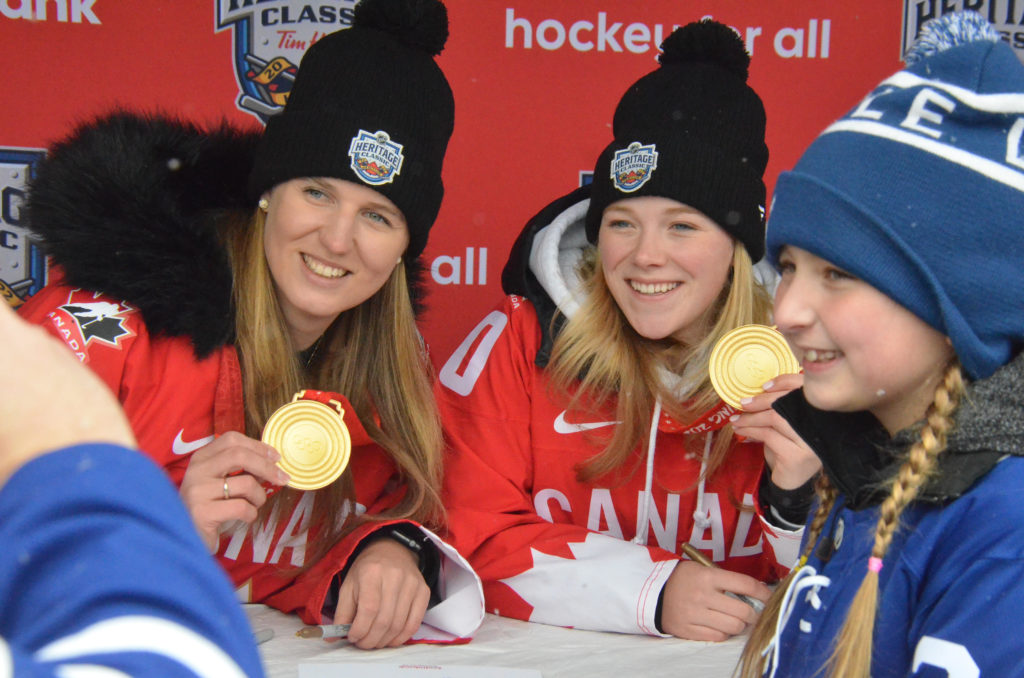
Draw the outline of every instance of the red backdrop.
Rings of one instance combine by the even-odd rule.
[[[524,222],[550,200],[573,188],[610,139],[610,120],[619,96],[631,82],[656,66],[657,42],[678,25],[709,15],[738,29],[752,52],[750,84],[762,95],[768,114],[769,193],[779,172],[791,167],[815,134],[851,107],[882,78],[899,68],[902,38],[935,5],[934,1],[822,3],[818,0],[648,0],[644,2],[519,0],[447,0],[451,36],[440,59],[456,98],[456,126],[445,164],[446,198],[424,257],[431,268],[429,308],[421,327],[439,364],[500,296],[500,272],[510,245]],[[5,103],[0,108],[0,188],[3,192],[0,228],[0,279],[24,297],[43,274],[19,219],[25,178],[44,149],[77,122],[115,106],[168,111],[204,123],[225,119],[241,125],[258,126],[261,119],[237,103],[244,92],[236,53],[300,60],[302,43],[346,25],[353,0],[0,0],[0,49],[5,65]]]

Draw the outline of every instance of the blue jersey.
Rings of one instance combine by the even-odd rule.
[[[878,610],[874,635],[872,677],[960,678],[1024,676],[1024,536],[1024,458],[1008,456],[960,497],[946,504],[913,503],[905,512],[880,572]],[[788,590],[782,611],[782,629],[777,641],[775,676],[811,676],[826,664],[854,596],[866,572],[879,514],[878,506],[855,511],[843,507],[840,496],[807,563]],[[830,542],[834,550],[826,563],[820,558],[822,542]]]
[[[70,665],[108,667],[119,675],[162,677],[261,677],[263,673],[250,629],[225,574],[204,548],[176,492],[166,475],[141,453],[109,445],[82,445],[42,456],[19,469],[0,490],[0,658],[10,653],[14,677],[64,676]],[[0,659],[0,675],[6,675],[7,666]]]

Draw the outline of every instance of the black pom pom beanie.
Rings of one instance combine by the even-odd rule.
[[[412,260],[422,252],[443,200],[442,164],[454,122],[454,100],[448,81],[434,59],[442,50],[448,36],[447,10],[439,0],[364,0],[356,6],[352,27],[329,34],[312,45],[305,53],[283,112],[270,119],[259,146],[249,181],[249,194],[254,200],[279,183],[299,177],[333,177],[365,185],[388,197],[404,214],[411,238],[406,257]]]
[[[769,154],[764,140],[766,119],[762,101],[747,83],[749,57],[740,38],[731,28],[708,19],[678,28],[661,44],[660,67],[635,82],[622,96],[613,119],[614,141],[600,154],[594,170],[592,195],[585,226],[589,242],[596,242],[604,208],[619,200],[643,196],[667,197],[700,210],[744,245],[754,262],[764,255],[764,208],[766,191],[763,178]]]

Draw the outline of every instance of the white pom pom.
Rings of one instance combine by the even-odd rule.
[[[918,38],[905,55],[904,61],[909,66],[929,57],[957,46],[979,41],[999,42],[1000,37],[997,31],[976,11],[961,10],[933,19],[924,25]]]

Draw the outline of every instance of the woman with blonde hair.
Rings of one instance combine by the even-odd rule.
[[[664,42],[659,68],[640,79],[623,96],[614,115],[614,140],[597,159],[593,183],[551,204],[531,221],[517,241],[502,281],[509,296],[475,328],[440,371],[442,412],[453,449],[446,466],[445,496],[451,539],[482,576],[488,609],[498,614],[577,628],[719,640],[740,632],[756,618],[756,608],[792,559],[809,497],[808,479],[818,468],[813,455],[775,423],[768,402],[799,383],[798,375],[782,376],[740,414],[721,401],[710,385],[706,361],[714,341],[739,325],[769,322],[769,297],[756,279],[752,263],[762,256],[766,117],[759,97],[746,83],[749,58],[738,35],[722,24],[706,21],[682,27]],[[705,567],[682,556],[687,543],[721,567]],[[760,516],[777,507],[779,527],[767,527]],[[764,469],[767,439],[772,439],[771,479]]]
[[[307,623],[352,623],[347,638],[361,648],[396,646],[411,638],[443,591],[441,558],[458,555],[417,524],[440,525],[441,427],[432,392],[432,377],[415,322],[419,260],[442,199],[441,167],[455,117],[452,91],[435,60],[447,38],[447,13],[437,0],[365,0],[356,10],[352,27],[323,37],[306,51],[284,108],[259,136],[225,128],[209,132],[167,118],[119,112],[82,127],[55,148],[30,186],[29,221],[57,266],[47,287],[23,306],[20,313],[60,336],[117,393],[141,445],[174,479],[202,537],[230,574],[244,599],[298,613]],[[259,441],[273,412],[293,400],[316,399],[332,408],[321,425],[334,439],[292,438],[295,445],[343,445],[342,421],[349,431],[352,458],[342,475],[320,489],[316,478],[297,483],[275,463],[285,451]],[[483,616],[478,605],[447,630],[469,635]],[[401,77],[380,78],[384,68]]]
[[[782,274],[776,297],[776,321],[805,366],[804,388],[776,401],[775,407],[812,446],[825,467],[799,566],[780,586],[747,642],[740,674],[747,678],[767,676],[1015,676],[1024,674],[1024,657],[1018,644],[1024,595],[1024,507],[1019,496],[1024,485],[1024,334],[1021,213],[1024,208],[1024,175],[1020,143],[1024,122],[1024,68],[996,31],[974,12],[957,12],[928,23],[906,59],[908,67],[885,80],[851,111],[820,134],[792,170],[779,177],[768,232],[768,252]]]

